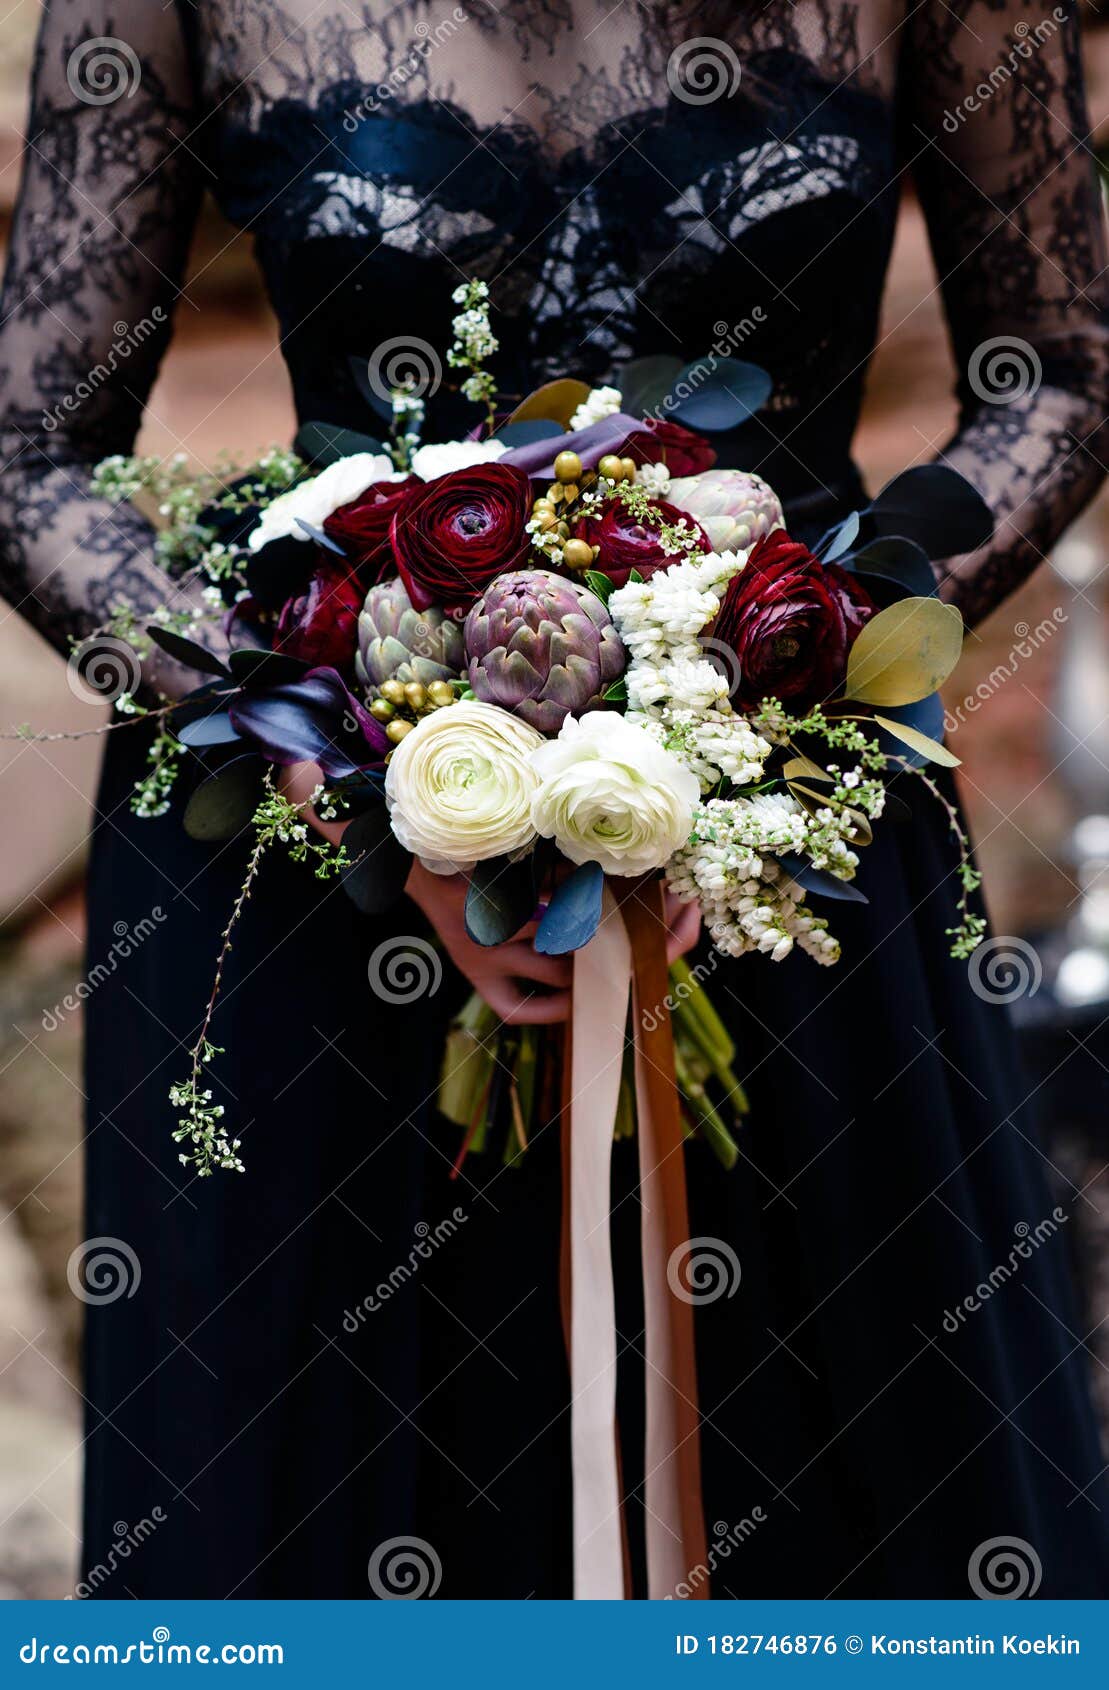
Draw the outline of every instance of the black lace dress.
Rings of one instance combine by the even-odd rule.
[[[999,517],[995,543],[949,566],[945,589],[975,621],[1031,570],[1103,476],[1107,357],[1100,215],[1073,26],[1044,0],[802,0],[787,6],[610,6],[606,0],[466,0],[452,11],[384,0],[48,0],[2,321],[3,585],[8,598],[60,646],[125,599],[146,610],[166,597],[141,516],[88,497],[89,465],[131,445],[179,294],[198,198],[205,185],[256,240],[301,417],[371,428],[356,372],[386,339],[446,343],[452,285],[474,273],[492,284],[506,392],[567,371],[601,382],[627,354],[735,350],[773,373],[772,401],[720,454],[765,474],[807,533],[858,493],[850,451],[904,173],[922,194],[961,377],[962,423],[944,455],[978,484]],[[554,1132],[541,1133],[519,1170],[472,1160],[450,1181],[455,1139],[432,1110],[440,1036],[461,982],[411,1006],[381,1001],[366,984],[369,953],[420,928],[413,908],[370,922],[302,870],[275,862],[247,910],[216,1019],[217,1087],[243,1138],[248,1174],[196,1183],[177,1163],[166,1091],[195,1032],[243,853],[190,842],[175,818],[138,822],[126,805],[146,748],[129,730],[109,743],[91,861],[90,963],[110,951],[114,925],[162,914],[155,933],[88,1000],[88,1236],[124,1240],[142,1267],[133,1296],[88,1309],[86,1561],[102,1565],[122,1522],[157,1526],[96,1592],[107,1596],[368,1596],[379,1588],[383,1544],[416,1537],[445,1597],[569,1593],[569,1402],[558,1306],[559,1168]],[[693,1234],[727,1242],[743,1264],[739,1290],[696,1310],[708,1532],[735,1545],[717,1559],[716,1595],[968,1596],[992,1539],[1016,1539],[1044,1597],[1109,1595],[1108,1501],[1084,1383],[1083,1332],[1066,1287],[1067,1219],[1080,1194],[1050,1194],[1003,1008],[982,1000],[945,949],[956,883],[942,816],[912,799],[906,817],[883,827],[861,871],[869,906],[840,906],[841,967],[718,961],[711,990],[735,1030],[753,1110],[738,1169],[726,1178],[701,1145],[688,1149]],[[624,1428],[632,1556],[639,1563],[641,1313],[636,1304],[634,1156],[623,1146],[613,1175]],[[990,389],[994,342],[1025,360],[1017,391]],[[450,435],[463,420],[443,387],[429,408],[427,437]],[[413,1247],[453,1215],[441,1248]]]

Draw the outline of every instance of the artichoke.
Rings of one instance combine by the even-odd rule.
[[[756,474],[735,469],[719,468],[671,481],[665,497],[669,502],[696,519],[707,535],[715,551],[745,551],[783,523],[783,511],[777,496],[766,482]]]
[[[373,586],[367,594],[358,621],[358,651],[355,660],[356,677],[367,687],[379,688],[393,678],[403,683],[418,682],[426,686],[436,681],[447,681],[460,677],[465,660],[461,625],[436,607],[418,612],[412,605],[403,583],[398,578]]]
[[[543,569],[508,572],[494,580],[467,615],[464,632],[469,684],[477,699],[510,710],[542,733],[556,735],[567,715],[578,715],[602,705],[604,690],[623,673],[626,657],[617,630],[600,598],[586,586]]]

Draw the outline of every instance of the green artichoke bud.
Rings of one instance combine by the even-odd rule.
[[[602,705],[604,690],[622,674],[627,660],[623,644],[602,600],[587,587],[546,569],[513,571],[496,578],[467,615],[464,632],[469,684],[477,699],[512,711],[543,734],[556,735],[567,715],[577,716]]]
[[[461,625],[436,607],[418,611],[412,605],[402,581],[396,578],[370,588],[358,620],[359,647],[355,662],[357,678],[367,687],[379,688],[385,682],[394,678],[403,684],[418,682],[426,686],[436,681],[450,681],[461,676],[465,660]]]
[[[671,481],[665,496],[667,501],[695,518],[707,535],[715,552],[745,551],[783,523],[783,511],[777,496],[766,482],[756,474],[735,469],[719,468]]]

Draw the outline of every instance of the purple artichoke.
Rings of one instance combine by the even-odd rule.
[[[602,600],[586,586],[543,569],[508,572],[494,580],[468,614],[464,629],[469,685],[477,699],[512,711],[541,733],[556,735],[567,715],[577,716],[603,705],[602,693],[624,670],[627,654]]]

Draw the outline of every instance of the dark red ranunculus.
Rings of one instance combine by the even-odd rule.
[[[275,649],[318,666],[333,667],[346,675],[351,670],[357,645],[359,615],[365,596],[364,588],[348,565],[333,555],[320,553],[321,558],[304,594],[287,600],[279,618]]]
[[[337,508],[322,524],[327,537],[342,547],[348,560],[363,572],[363,577],[370,585],[382,564],[393,564],[389,538],[393,517],[412,488],[422,485],[421,478],[409,474],[404,480],[374,482],[348,504]]]
[[[740,680],[731,697],[742,708],[754,707],[772,695],[788,706],[804,708],[832,696],[844,682],[848,652],[858,633],[878,608],[855,578],[835,564],[823,564],[805,547],[779,529],[756,543],[742,572],[730,581],[720,610],[710,631],[713,638],[731,648],[738,657]]]
[[[419,610],[435,605],[448,609],[470,607],[486,584],[498,574],[523,565],[530,541],[524,528],[530,517],[532,494],[530,479],[519,469],[495,461],[455,470],[410,491],[392,519],[391,544],[397,566],[413,605]]]
[[[628,438],[619,450],[619,455],[630,457],[639,464],[664,463],[674,477],[683,477],[703,472],[715,465],[717,453],[710,443],[698,434],[671,420],[649,417],[644,420],[643,429]]]
[[[638,520],[619,499],[606,501],[599,517],[581,517],[574,529],[574,537],[587,540],[590,545],[599,546],[599,551],[594,567],[610,577],[618,587],[624,585],[634,568],[646,579],[657,569],[669,567],[680,560],[676,555],[663,551],[658,528]],[[705,553],[712,550],[709,540],[693,517],[663,501],[653,501],[653,507],[659,514],[660,522],[669,525],[685,524],[695,535]]]

